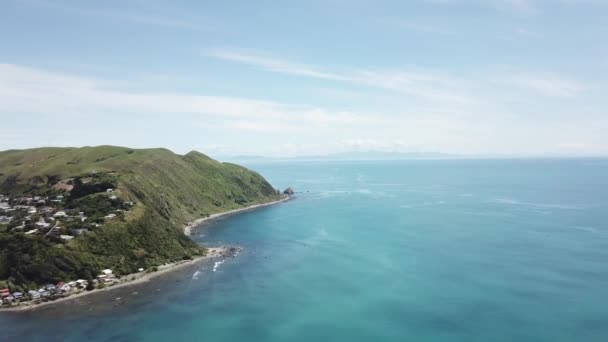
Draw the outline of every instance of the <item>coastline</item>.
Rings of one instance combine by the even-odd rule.
[[[253,210],[259,208],[276,204],[289,200],[291,197],[286,195],[278,200],[270,202],[252,205],[251,206],[235,209],[219,213],[212,214],[206,217],[200,218],[196,220],[192,221],[185,225],[183,229],[185,235],[190,236],[193,228],[207,221],[237,213],[245,211]]]
[[[104,291],[108,291],[149,281],[158,276],[204,260],[207,260],[219,257],[226,257],[235,256],[235,251],[239,251],[235,247],[225,246],[219,247],[208,247],[206,255],[197,257],[191,260],[179,261],[158,266],[158,270],[151,272],[143,271],[122,276],[119,282],[107,287],[99,289],[94,289],[89,291],[83,290],[51,301],[18,305],[9,307],[4,307],[0,308],[0,312],[13,312],[34,310],[51,305],[76,299],[88,295],[98,293]]]
[[[241,249],[228,246],[222,246],[218,247],[207,247],[207,255],[195,257],[191,260],[187,260],[179,261],[158,266],[156,271],[151,272],[145,271],[124,275],[113,285],[102,288],[97,288],[89,291],[83,290],[51,301],[23,304],[7,307],[0,307],[0,312],[16,312],[29,311],[72,300],[92,294],[108,291],[150,281],[151,279],[161,275],[193,264],[201,261],[221,257],[227,257],[234,256]],[[184,234],[189,236],[193,228],[207,221],[234,214],[280,203],[289,200],[291,196],[285,196],[278,200],[270,202],[258,204],[214,214],[189,222],[184,228]]]

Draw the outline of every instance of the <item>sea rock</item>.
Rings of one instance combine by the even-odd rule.
[[[289,187],[283,191],[283,194],[288,195],[292,196],[291,195],[295,194],[294,190],[290,187]]]

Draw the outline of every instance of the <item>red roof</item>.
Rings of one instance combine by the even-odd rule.
[[[64,282],[60,282],[56,284],[57,287],[61,287],[66,284]]]
[[[9,289],[7,288],[2,288],[1,290],[0,288],[0,292],[9,292]]]

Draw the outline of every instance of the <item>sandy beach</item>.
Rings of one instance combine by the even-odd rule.
[[[184,228],[184,234],[188,236],[191,234],[193,228],[207,221],[234,214],[245,211],[253,210],[258,208],[267,206],[275,204],[289,200],[291,198],[288,196],[284,196],[279,200],[266,203],[258,204],[242,208],[227,211],[210,215],[207,217],[201,218],[188,223]]]
[[[204,256],[200,256],[190,260],[179,261],[158,266],[158,270],[151,272],[144,271],[123,276],[113,285],[103,288],[89,291],[83,290],[79,292],[70,294],[69,296],[59,298],[52,301],[23,304],[8,307],[3,305],[0,309],[0,312],[20,311],[33,310],[50,305],[56,304],[67,301],[73,300],[80,297],[105,291],[109,291],[124,287],[146,282],[153,278],[161,275],[187,266],[205,260],[222,257],[227,257],[234,256],[239,249],[235,247],[224,246],[218,247],[207,248],[207,254]]]

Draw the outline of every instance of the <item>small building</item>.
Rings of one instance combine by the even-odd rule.
[[[110,188],[109,188],[105,191],[108,193],[113,193],[114,191],[114,189]]]
[[[34,207],[32,207],[28,209],[28,214],[35,214],[37,213],[37,209]]]
[[[64,212],[66,211],[60,211],[56,212],[53,216],[56,218],[61,217],[65,217],[68,215]]]
[[[72,288],[73,287],[75,287],[79,284],[75,281],[71,281],[66,284],[68,285]]]
[[[13,296],[15,300],[19,300],[23,298],[23,294],[20,292],[15,292],[14,291]]]
[[[40,231],[37,229],[33,229],[31,230],[30,230],[24,233],[27,235],[31,235],[36,234]]]
[[[0,224],[8,224],[12,221],[13,217],[5,216],[0,216]]]
[[[68,241],[74,239],[74,236],[68,235],[60,235],[59,238],[64,241]]]
[[[50,225],[50,223],[48,223],[41,217],[38,222],[35,223],[35,225],[41,228],[48,228]]]
[[[112,200],[116,200],[119,198],[115,195],[111,195],[109,198]]]
[[[31,290],[29,291],[28,292],[29,297],[33,300],[39,299],[40,297],[40,293],[36,291]]]
[[[112,219],[116,217],[117,215],[112,213],[107,215],[103,218],[108,219]]]
[[[23,231],[25,228],[25,222],[22,223],[22,224],[13,228],[12,228],[11,232],[23,232]]]

